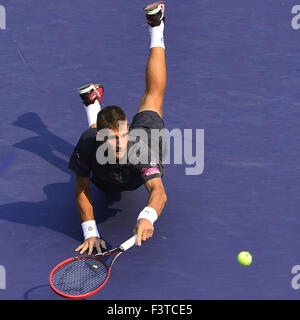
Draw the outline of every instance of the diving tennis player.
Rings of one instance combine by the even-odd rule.
[[[146,20],[149,25],[150,39],[150,49],[146,69],[146,87],[140,103],[138,111],[129,126],[128,119],[124,111],[118,106],[110,105],[102,108],[101,101],[104,90],[103,84],[89,84],[77,89],[83,101],[87,116],[89,127],[81,136],[70,158],[69,168],[76,173],[75,196],[82,224],[84,242],[74,251],[80,251],[80,255],[88,250],[88,255],[92,254],[93,248],[96,248],[97,252],[101,254],[101,249],[107,249],[105,242],[100,236],[94,216],[90,188],[90,181],[105,193],[121,192],[127,190],[135,190],[143,184],[150,195],[144,208],[138,215],[134,231],[137,236],[137,246],[153,236],[154,229],[153,225],[163,210],[167,199],[162,179],[165,171],[160,152],[155,161],[151,160],[136,162],[123,160],[129,160],[129,146],[133,151],[135,144],[144,144],[144,140],[131,141],[129,138],[134,129],[141,129],[149,134],[152,129],[163,129],[164,125],[162,109],[167,77],[164,40],[165,8],[164,3],[160,1],[149,5],[144,8]],[[99,148],[105,142],[115,154],[116,163],[108,163],[102,164],[99,160]],[[113,134],[107,134],[103,140],[97,138],[99,133],[106,129]],[[139,145],[140,153],[149,152],[149,140],[143,148]]]

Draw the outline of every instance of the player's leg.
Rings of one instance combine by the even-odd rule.
[[[90,128],[96,128],[97,124],[97,116],[99,112],[101,109],[101,102],[104,90],[104,89],[103,85],[97,84],[89,84],[83,86],[78,89],[79,94],[83,101],[87,116],[88,122]]]
[[[166,63],[165,54],[164,38],[163,34],[164,30],[164,6],[163,2],[158,2],[148,6],[144,9],[146,14],[147,21],[149,25],[149,30],[151,39],[150,50],[146,67],[146,88],[140,103],[139,112],[147,110],[155,111],[162,117],[163,102],[167,79]]]

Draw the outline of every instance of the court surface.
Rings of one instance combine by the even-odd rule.
[[[291,27],[293,1],[253,0],[249,1],[193,0],[187,2],[166,0],[167,18],[165,32],[168,78],[164,107],[165,128],[194,129],[205,129],[205,169],[200,176],[187,176],[184,169],[190,165],[167,165],[164,180],[168,201],[161,218],[155,223],[155,236],[139,248],[135,247],[121,256],[112,269],[111,278],[106,287],[91,299],[299,299],[300,292],[292,288],[292,267],[300,263],[300,164],[299,160],[300,74],[300,31]],[[0,139],[0,242],[2,254],[0,260],[6,271],[6,289],[0,290],[0,299],[62,299],[53,293],[48,284],[49,272],[59,262],[75,254],[74,249],[82,242],[82,232],[73,194],[74,176],[67,168],[68,159],[81,133],[87,126],[86,116],[76,89],[89,82],[104,83],[103,105],[115,104],[123,107],[131,120],[137,110],[144,88],[144,74],[149,45],[149,36],[142,9],[149,2],[137,0],[126,1],[64,0],[1,0],[7,15],[6,30],[0,30],[0,90],[1,112]],[[93,188],[95,215],[101,233],[111,248],[130,238],[138,214],[146,204],[148,192],[142,187],[136,191],[107,196]],[[237,264],[236,256],[242,250],[251,251],[254,263],[248,268]]]

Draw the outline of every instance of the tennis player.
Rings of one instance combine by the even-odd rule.
[[[82,223],[84,242],[75,249],[81,254],[87,251],[89,256],[95,247],[98,253],[103,249],[107,249],[105,242],[100,236],[94,216],[90,188],[91,181],[104,192],[108,193],[135,190],[143,184],[149,193],[149,197],[144,209],[138,214],[137,221],[133,232],[137,235],[137,246],[153,236],[154,229],[153,225],[163,210],[167,199],[162,180],[165,171],[160,152],[157,161],[134,164],[129,161],[123,162],[124,158],[128,158],[128,148],[136,143],[143,143],[138,141],[133,142],[128,138],[133,129],[143,129],[149,134],[152,129],[163,129],[164,125],[162,107],[167,78],[164,40],[165,4],[161,1],[149,5],[144,8],[146,20],[149,25],[150,39],[150,50],[146,67],[146,87],[138,111],[129,126],[128,119],[124,111],[118,106],[112,106],[100,107],[104,89],[103,85],[97,84],[88,84],[78,89],[86,110],[89,127],[81,136],[70,158],[69,168],[76,173],[75,192],[76,201]],[[108,144],[112,141],[111,146],[115,153],[116,163],[100,164],[96,154],[98,149],[104,142]],[[97,138],[102,129],[109,129],[112,133],[112,140],[109,135],[101,142]],[[146,147],[139,149],[149,152]]]

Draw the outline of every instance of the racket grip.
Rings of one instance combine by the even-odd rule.
[[[135,245],[135,244],[137,240],[137,235],[135,235],[120,245],[120,248],[124,251],[125,251]]]

